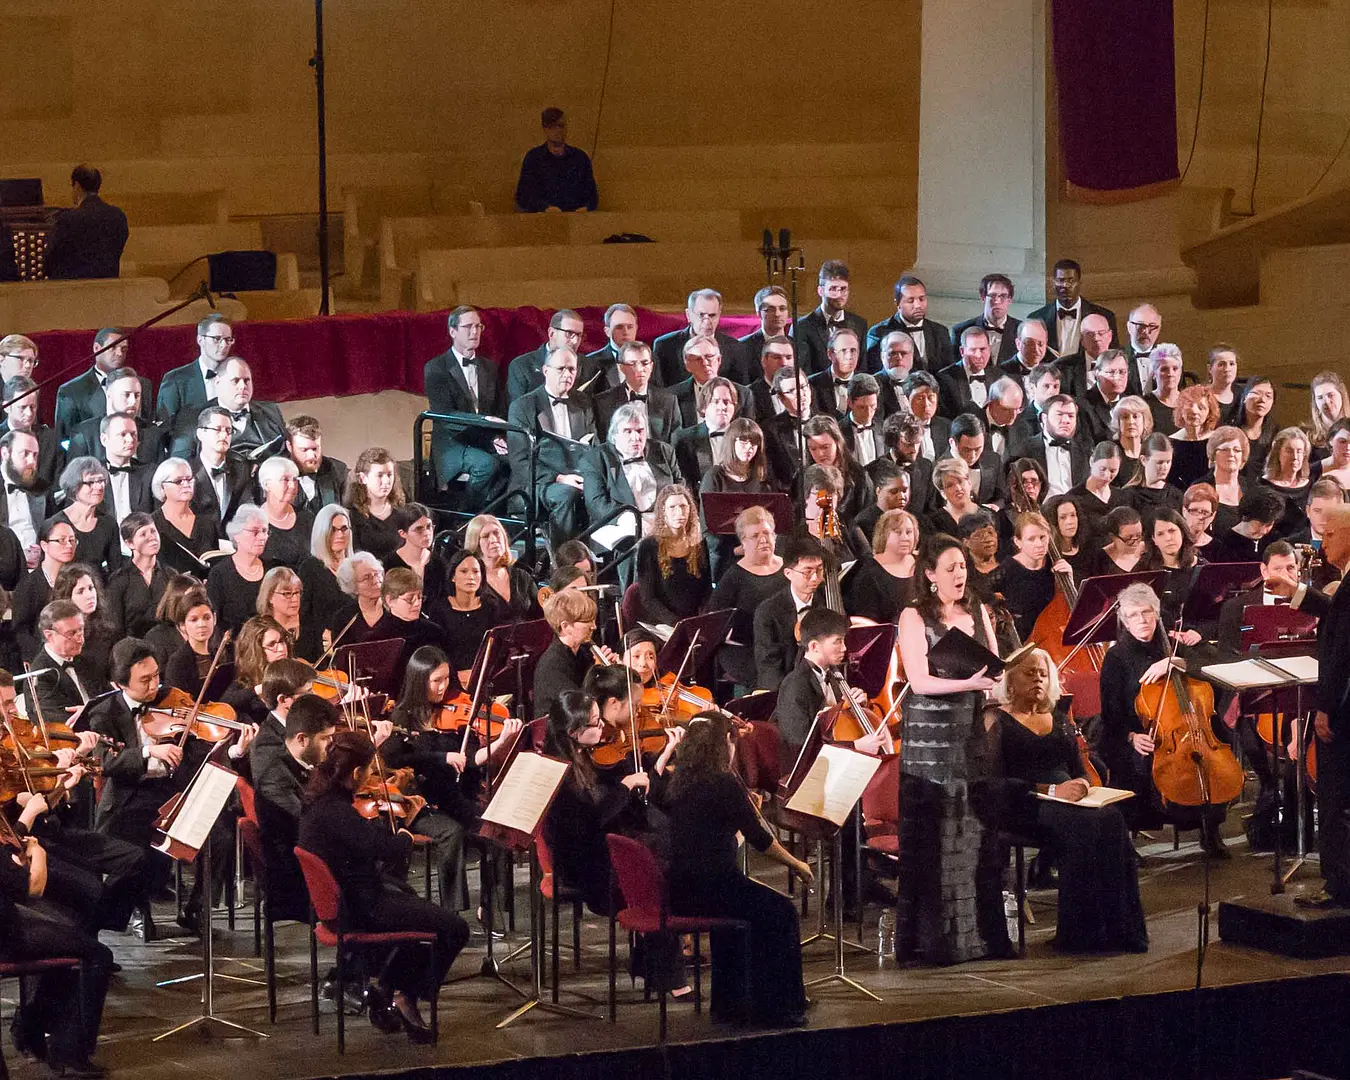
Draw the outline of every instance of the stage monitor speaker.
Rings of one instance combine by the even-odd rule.
[[[214,253],[207,256],[209,271],[209,287],[212,292],[223,293],[272,290],[276,289],[277,257],[273,252],[262,250],[237,250]]]

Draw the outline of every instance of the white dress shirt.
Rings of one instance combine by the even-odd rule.
[[[555,434],[568,438],[572,438],[571,423],[567,399],[555,399],[550,395],[550,407]]]
[[[208,373],[219,371],[219,366],[213,369],[199,357],[198,364],[202,377],[208,401],[218,401],[217,384],[219,380],[218,376],[208,378]]]
[[[69,676],[79,695],[82,702],[88,702],[89,698],[79,679],[74,667],[66,668],[66,672]],[[54,667],[60,670],[64,665],[74,662],[62,659],[51,652],[50,648],[44,645],[44,651],[48,658],[48,662]],[[61,674],[58,670],[58,681]]]
[[[161,778],[169,776],[169,770],[167,765],[163,760],[151,756],[149,752],[150,748],[156,742],[146,732],[143,726],[143,716],[135,716],[141,704],[128,696],[125,691],[121,691],[126,706],[136,718],[136,726],[143,757],[146,764],[146,777]]]
[[[474,411],[478,411],[480,407],[478,372],[477,366],[469,359],[465,358],[452,348],[452,355],[459,366],[470,392]]]
[[[1050,496],[1066,494],[1073,487],[1070,453],[1068,449],[1051,445],[1050,438],[1047,434],[1042,436],[1045,440],[1047,475],[1047,489]]]
[[[1056,301],[1056,314],[1058,349],[1060,356],[1066,356],[1078,351],[1080,340],[1080,331],[1082,316],[1082,301],[1080,296],[1071,309],[1066,309]]]
[[[922,321],[916,324],[911,324],[902,318],[901,323],[902,329],[908,332],[913,342],[916,356],[916,367],[927,367],[926,344],[926,336],[923,329],[924,325]]]
[[[30,503],[25,492],[19,490],[7,491],[8,523],[25,549],[29,548],[37,544],[36,524],[33,519]]]
[[[131,513],[129,487],[129,474],[124,472],[110,473],[109,478],[116,520],[119,525]]]

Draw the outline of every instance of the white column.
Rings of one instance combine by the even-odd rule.
[[[918,195],[918,275],[925,280],[930,298],[930,313],[940,321],[977,314],[979,306],[971,303],[983,273],[1006,272],[1016,284],[1016,311],[1025,311],[1044,302],[1046,255],[1046,6],[1044,0],[925,0],[922,18],[922,58]]]

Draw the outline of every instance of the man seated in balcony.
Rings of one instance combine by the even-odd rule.
[[[137,374],[134,369],[128,367],[114,369],[108,373],[100,395],[104,402],[105,413],[82,421],[70,431],[67,452],[67,460],[79,456],[94,456],[103,462],[104,458],[100,435],[100,427],[105,416],[128,413],[136,417],[137,434],[137,461],[144,463],[157,463],[163,457],[167,438],[167,428],[161,423],[144,418],[143,395],[148,386],[148,381]]]
[[[116,278],[119,274],[119,263],[129,235],[127,219],[123,211],[103,201],[98,194],[102,181],[100,170],[88,165],[79,165],[72,171],[71,178],[74,207],[59,214],[48,240],[45,253],[45,270],[49,279]]]
[[[594,211],[598,204],[598,195],[589,156],[579,148],[566,144],[567,127],[563,109],[550,107],[543,110],[540,118],[546,141],[527,152],[523,161],[515,194],[516,208],[525,213],[550,212]]]
[[[275,444],[270,453],[280,451],[285,435],[285,422],[278,406],[272,402],[255,400],[253,396],[253,377],[248,363],[240,357],[231,357],[219,368],[218,387],[218,404],[230,413],[235,433],[231,445],[231,452],[251,455],[267,444]]]

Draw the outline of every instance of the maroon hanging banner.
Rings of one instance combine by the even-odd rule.
[[[1073,196],[1089,201],[1116,202],[1148,197],[1178,179],[1173,8],[1172,0],[1055,0],[1053,7],[1053,45],[1062,169]]]

